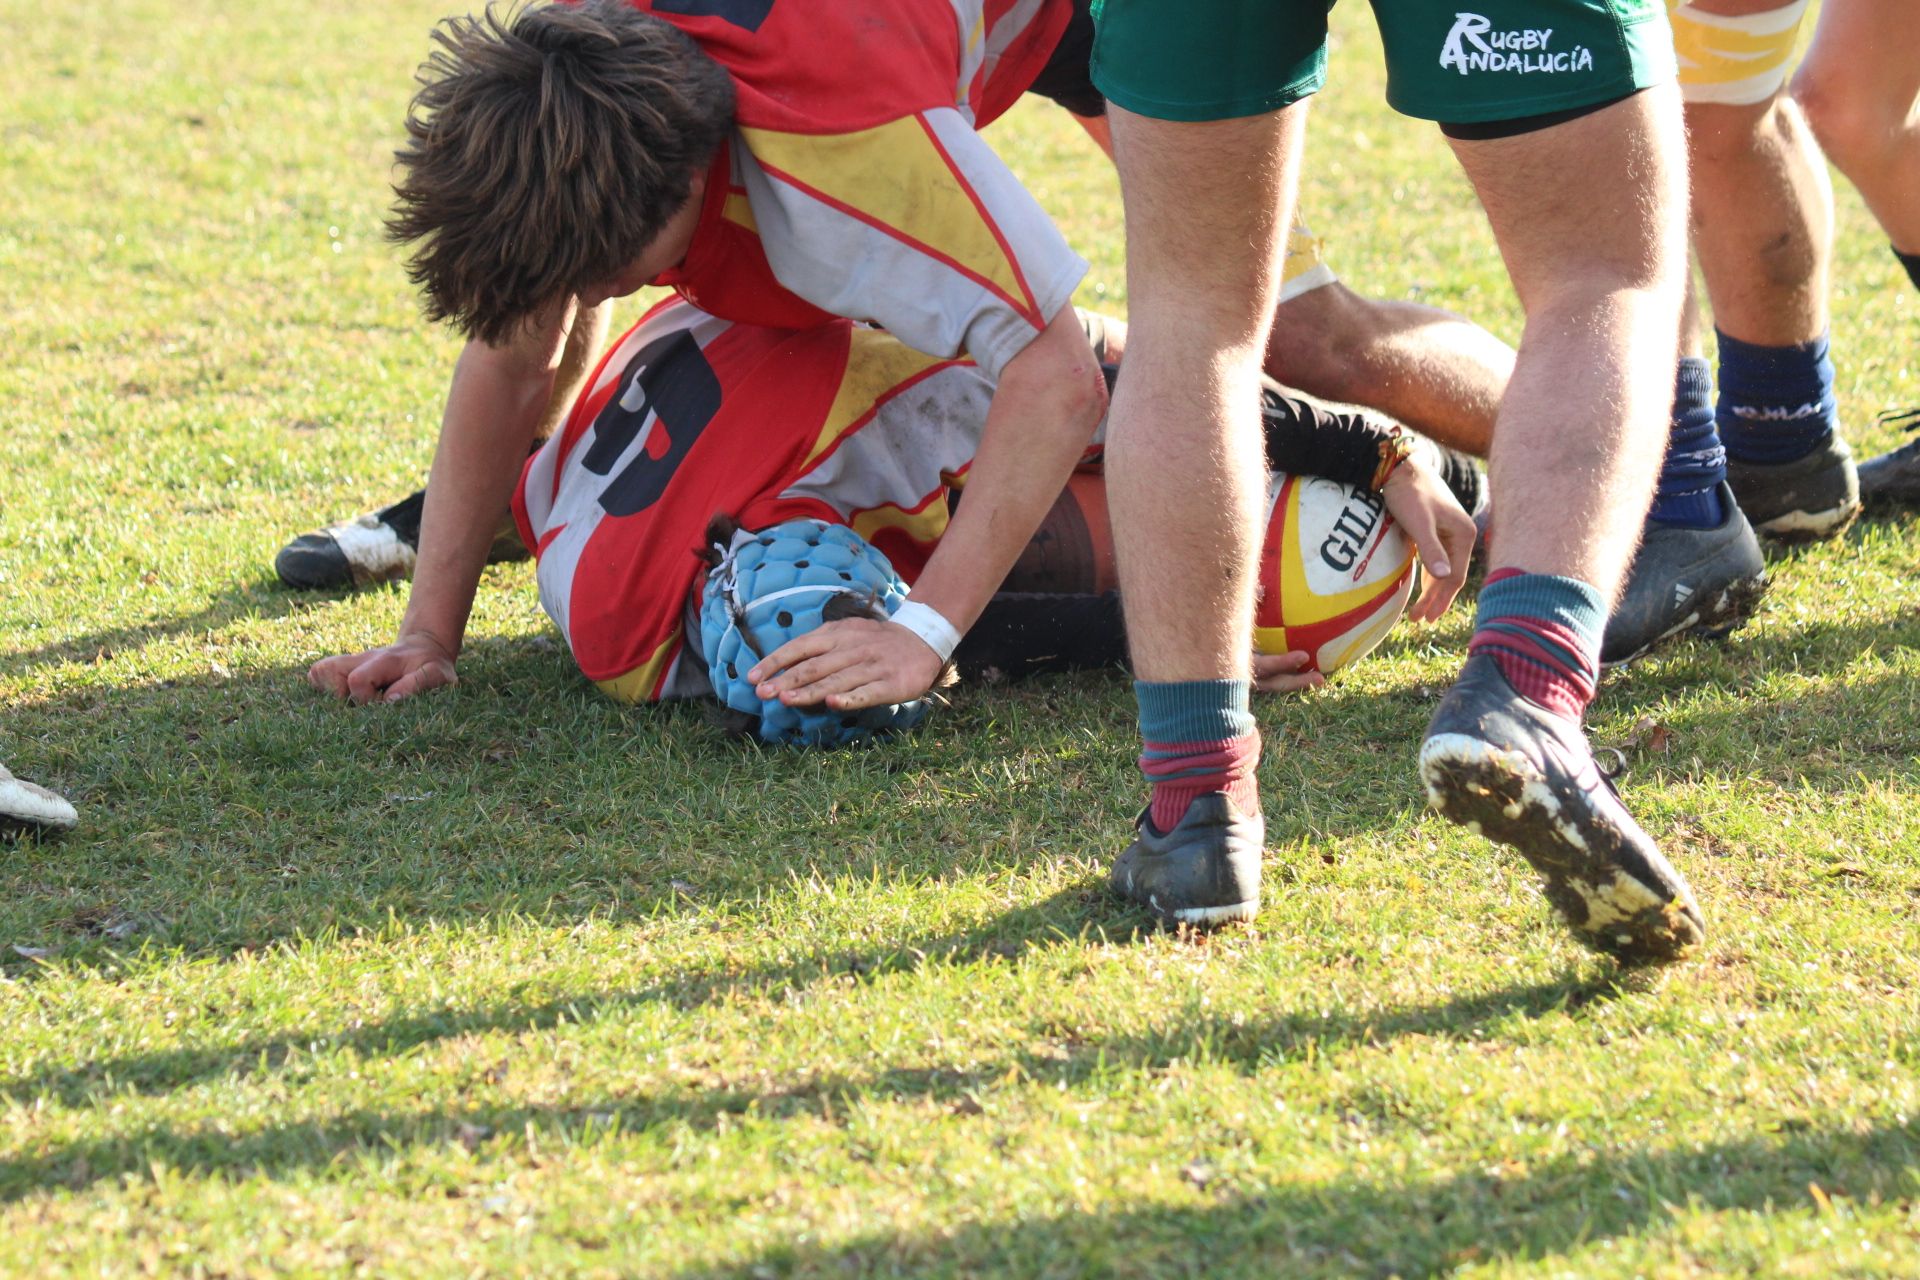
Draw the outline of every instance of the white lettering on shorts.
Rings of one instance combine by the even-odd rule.
[[[1591,70],[1595,64],[1591,50],[1581,44],[1557,51],[1551,48],[1553,28],[1494,30],[1490,19],[1480,14],[1460,12],[1456,16],[1438,60],[1442,69],[1456,69],[1464,76],[1476,71],[1508,72],[1524,74],[1556,74]]]

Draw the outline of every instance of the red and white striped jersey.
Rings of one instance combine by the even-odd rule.
[[[713,315],[757,325],[803,328],[838,317],[880,325],[914,349],[945,358],[966,353],[993,378],[1067,304],[1086,269],[1047,216],[977,132],[1011,105],[1043,67],[1071,16],[1067,0],[637,0],[637,6],[683,29],[734,76],[738,97],[736,130],[713,162],[694,239],[684,263],[656,279]]]
[[[731,323],[674,298],[655,307],[609,350],[560,431],[528,461],[513,507],[522,537],[536,553],[540,601],[566,637],[583,672],[616,698],[638,701],[705,693],[705,675],[682,658],[689,614],[705,569],[698,557],[708,521],[722,513],[755,530],[801,515],[846,524],[876,545],[909,584],[916,580],[948,522],[947,491],[964,483],[986,419],[993,384],[970,359],[928,356],[873,328],[838,319],[800,332]]]

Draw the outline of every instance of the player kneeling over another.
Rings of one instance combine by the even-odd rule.
[[[805,639],[828,621],[908,624],[940,658],[971,671],[1020,674],[1122,662],[1124,645],[1097,464],[1100,437],[983,617],[965,640],[914,614],[906,593],[941,542],[985,427],[994,385],[970,359],[925,356],[879,330],[839,320],[796,332],[731,323],[673,298],[652,309],[600,362],[557,434],[528,461],[512,505],[521,536],[536,553],[539,595],[587,677],[625,702],[714,695],[765,741],[832,745],[918,724],[926,702],[862,699],[858,668],[835,696],[805,702],[770,688],[772,654],[798,640],[787,661],[806,666]],[[1309,687],[1376,644],[1404,611],[1426,620],[1446,609],[1464,577],[1476,529],[1462,505],[1479,506],[1480,477],[1470,461],[1353,414],[1327,413],[1267,386],[1262,399],[1274,479],[1260,620],[1263,688]],[[354,702],[391,701],[454,681],[455,652],[404,627],[395,645],[317,662],[312,682]],[[1412,608],[1415,546],[1430,573]],[[1117,327],[1091,320],[1097,351]],[[492,512],[449,513],[479,528]]]

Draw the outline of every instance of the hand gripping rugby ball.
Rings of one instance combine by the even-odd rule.
[[[905,601],[909,590],[882,553],[848,527],[811,519],[795,519],[756,533],[734,532],[707,578],[700,613],[700,645],[715,696],[731,710],[756,718],[755,731],[762,741],[789,745],[838,746],[917,725],[927,712],[925,699],[846,712],[760,700],[746,675],[758,660],[793,639],[839,617],[887,617]]]
[[[1261,596],[1256,605],[1255,642],[1258,651],[1274,655],[1301,649],[1310,655],[1310,669],[1329,675],[1372,651],[1403,615],[1416,582],[1415,550],[1374,493],[1324,478],[1275,473],[1270,480],[1268,513],[1258,574]]]

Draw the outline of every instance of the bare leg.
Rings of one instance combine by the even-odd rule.
[[[1268,376],[1311,396],[1374,408],[1447,445],[1485,457],[1499,401],[1512,368],[1513,351],[1487,331],[1450,312],[1418,304],[1365,297],[1335,281],[1278,304],[1263,365]],[[1073,116],[1109,157],[1113,155],[1112,131],[1107,117]]]
[[[1813,43],[1791,87],[1828,158],[1855,184],[1894,245],[1901,253],[1920,254],[1920,57],[1915,56],[1913,40],[1920,27],[1920,8],[1910,0],[1825,0]]]
[[[1686,105],[1693,205],[1692,233],[1718,329],[1745,342],[1777,348],[1805,343],[1827,332],[1832,192],[1819,150],[1798,108],[1783,93],[1754,105],[1697,102]],[[1696,0],[1698,9],[1735,18],[1780,9],[1779,0]]]
[[[1365,297],[1336,282],[1306,292],[1279,305],[1264,365],[1268,376],[1312,395],[1380,410],[1443,444],[1483,457],[1489,449],[1497,410],[1513,367],[1513,350],[1484,329],[1452,313],[1420,304]]]
[[[1684,285],[1686,172],[1680,137],[1660,117],[1675,110],[1676,89],[1662,87],[1554,128],[1513,137],[1452,144],[1484,204],[1527,318],[1514,375],[1499,413],[1491,459],[1491,482],[1497,512],[1492,564],[1589,582],[1609,601],[1617,590],[1642,528],[1666,431]]]
[[[1108,426],[1106,474],[1132,658],[1139,677],[1149,681],[1247,680],[1263,466],[1257,392],[1261,358],[1278,291],[1279,251],[1295,191],[1295,162],[1305,118],[1304,103],[1270,115],[1202,124],[1174,124],[1112,110],[1125,205],[1131,311],[1125,372],[1116,390]]]
[[[1436,711],[1419,757],[1429,802],[1450,820],[1516,849],[1546,878],[1546,896],[1586,944],[1631,961],[1672,962],[1696,946],[1704,933],[1691,890],[1601,779],[1578,719],[1592,693],[1602,627],[1644,522],[1669,418],[1686,262],[1685,144],[1676,87],[1647,90],[1592,114],[1529,134],[1453,143],[1485,206],[1528,320],[1496,428],[1491,473],[1496,512],[1491,574],[1479,598],[1476,632],[1463,673]]]
[[[1685,281],[1685,294],[1681,322],[1679,354],[1682,358],[1699,358],[1705,356],[1705,324],[1699,302],[1697,287],[1690,271]]]

